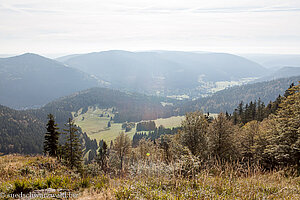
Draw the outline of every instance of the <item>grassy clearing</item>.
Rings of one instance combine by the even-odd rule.
[[[112,108],[108,109],[102,109],[90,107],[86,113],[81,113],[80,109],[77,113],[73,112],[72,114],[74,119],[75,124],[76,124],[82,128],[85,132],[90,135],[104,131],[108,129],[107,125],[110,120],[115,116],[112,112]]]
[[[165,128],[169,128],[178,127],[182,124],[181,123],[185,118],[185,116],[171,116],[173,117],[165,118],[161,118],[154,120],[157,127],[159,127],[161,125],[165,127]]]
[[[110,141],[115,139],[119,134],[120,132],[125,131],[122,128],[122,124],[120,123],[111,123],[111,127],[105,130],[99,131],[100,132],[89,134],[87,131],[88,136],[92,139],[97,139],[95,140],[100,141],[102,139],[107,142],[111,142]],[[130,131],[125,133],[131,138],[131,140],[136,130],[136,128],[134,128]],[[84,129],[83,129],[84,131],[86,130]]]
[[[114,115],[112,111],[113,108],[103,109],[90,107],[86,113],[81,113],[81,109],[77,113],[73,112],[73,116],[75,124],[81,127],[84,132],[86,132],[91,139],[97,139],[95,140],[99,141],[102,139],[108,142],[109,142],[115,138],[120,132],[125,131],[121,129],[123,128],[121,123],[115,123],[111,120],[114,116]],[[127,133],[131,138],[132,138],[136,130],[132,129],[131,131]],[[108,122],[110,121],[111,123],[111,127],[108,127]]]
[[[122,123],[115,123],[110,119],[114,117],[112,110],[114,108],[102,109],[98,108],[90,107],[86,113],[82,113],[82,110],[72,113],[74,120],[75,124],[81,127],[84,132],[86,132],[91,139],[96,139],[97,141],[104,140],[108,142],[115,139],[119,134],[121,132],[125,130],[122,127]],[[161,125],[167,128],[180,127],[181,123],[185,118],[185,116],[174,116],[167,118],[161,118],[154,120],[157,127]],[[127,133],[130,138],[132,138],[136,131],[136,127],[127,132]],[[217,114],[213,114],[213,113],[209,115],[216,118]],[[111,127],[108,127],[109,120],[111,123]]]
[[[102,109],[90,107],[86,113],[82,113],[82,110],[72,113],[74,120],[75,124],[81,127],[83,131],[87,133],[90,138],[99,141],[102,139],[108,142],[115,139],[119,134],[121,132],[125,130],[122,127],[122,123],[115,123],[110,119],[114,117],[112,110],[113,108],[106,109]],[[154,120],[158,128],[161,124],[166,128],[171,128],[180,126],[181,122],[184,118],[184,116],[172,116],[174,117],[166,118],[162,119],[162,118]],[[131,139],[136,132],[136,128],[133,128],[127,133]],[[108,127],[108,122],[111,121],[111,127]]]

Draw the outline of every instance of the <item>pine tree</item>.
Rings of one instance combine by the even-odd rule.
[[[291,93],[290,89],[294,87],[295,86],[293,82],[289,87],[290,88],[286,90],[284,94],[284,97],[289,97],[287,96],[291,95]]]
[[[79,171],[81,169],[82,163],[82,154],[81,145],[79,141],[78,130],[78,129],[70,117],[69,120],[67,124],[64,125],[68,128],[63,130],[65,131],[65,134],[67,134],[67,140],[65,146],[65,153],[64,157],[67,162],[67,164],[72,170],[75,166]]]
[[[44,149],[44,153],[48,154],[49,156],[56,157],[58,154],[58,143],[59,135],[60,133],[56,130],[60,129],[58,128],[56,122],[55,124],[54,116],[51,114],[49,114],[48,117],[49,120],[47,124],[47,131],[45,134]]]
[[[265,105],[264,104],[261,100],[260,97],[257,103],[257,114],[256,119],[257,121],[261,121],[263,120],[265,116],[263,115],[265,115],[264,112]]]

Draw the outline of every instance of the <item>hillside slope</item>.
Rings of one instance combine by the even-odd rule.
[[[168,99],[163,97],[149,96],[141,94],[128,92],[123,92],[116,90],[105,88],[92,88],[59,99],[52,102],[44,106],[42,109],[53,113],[61,111],[68,112],[66,113],[76,112],[82,108],[82,113],[85,113],[88,109],[88,107],[111,108],[114,108],[114,115],[115,113],[114,122],[137,121],[143,120],[156,119],[162,117],[166,117],[170,116],[174,114],[173,106],[163,106],[161,102],[177,102],[174,100]]]
[[[296,77],[283,78],[269,81],[261,82],[239,86],[232,87],[221,91],[217,92],[211,96],[203,98],[200,98],[194,101],[190,101],[182,104],[180,108],[182,114],[183,113],[188,112],[196,110],[202,110],[205,112],[209,112],[216,113],[228,111],[228,112],[232,113],[237,106],[242,101],[246,103],[260,99],[266,104],[270,101],[274,101],[280,93],[282,96],[292,83],[298,84],[298,81],[300,81],[300,76],[294,76]]]
[[[0,105],[0,152],[5,153],[18,153],[29,154],[34,153],[41,152],[43,145],[43,140],[45,128],[45,124],[35,116],[25,111],[17,111],[4,106]]]
[[[18,109],[34,107],[38,107],[47,103],[59,97],[67,95],[77,91],[101,85],[99,80],[78,70],[64,66],[63,64],[53,60],[34,54],[23,54],[23,55],[7,58],[0,58],[0,104]]]

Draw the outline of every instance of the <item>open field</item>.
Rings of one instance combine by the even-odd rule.
[[[94,108],[90,107],[86,113],[80,113],[83,111],[79,110],[76,114],[75,112],[72,113],[74,120],[75,124],[81,127],[83,131],[87,133],[90,138],[99,141],[102,139],[109,142],[118,136],[119,133],[123,131],[122,127],[122,123],[115,123],[110,119],[114,117],[112,110],[113,108],[106,109]],[[184,116],[173,116],[173,117],[162,119],[162,118],[154,120],[158,128],[161,124],[166,128],[171,128],[180,126],[181,122],[184,118]],[[136,132],[136,128],[133,128],[127,133],[131,139]],[[111,121],[111,127],[108,127],[108,122]]]
[[[124,131],[122,128],[122,123],[115,123],[111,120],[114,116],[113,111],[112,113],[113,108],[106,109],[94,108],[90,107],[86,113],[81,113],[81,109],[76,113],[72,113],[73,115],[75,124],[81,127],[84,132],[86,132],[91,139],[97,139],[95,140],[99,141],[102,139],[108,142],[109,142],[115,138],[120,132]],[[135,127],[130,131],[126,133],[129,135],[131,139],[136,131]],[[109,122],[111,123],[111,127],[107,127]]]
[[[110,141],[115,139],[119,134],[119,133],[123,131],[124,133],[124,130],[122,130],[122,124],[120,123],[112,123],[110,128],[106,129],[107,130],[100,131],[96,133],[88,134],[88,136],[92,139],[97,139],[95,140],[100,141],[102,139],[107,142],[111,142]],[[125,133],[131,138],[131,140],[136,130],[135,128],[134,128],[130,131]]]
[[[161,118],[154,120],[157,127],[159,127],[161,125],[165,127],[166,128],[170,128],[177,127],[181,126],[181,122],[185,119],[185,116],[172,116],[174,117],[165,118]]]
[[[112,113],[113,108],[103,109],[90,107],[86,113],[80,113],[83,111],[79,110],[76,114],[75,112],[72,113],[74,120],[75,124],[81,127],[83,131],[87,133],[90,138],[99,141],[102,139],[109,142],[118,136],[120,132],[125,131],[122,128],[122,123],[115,123],[111,120],[114,116],[113,111]],[[154,120],[157,128],[161,125],[167,128],[172,128],[181,126],[181,122],[185,119],[185,116],[173,116],[168,118],[161,118]],[[136,128],[133,128],[127,133],[131,139],[136,132]],[[211,112],[210,116],[215,117],[218,115]],[[108,122],[111,122],[111,127],[108,127]]]

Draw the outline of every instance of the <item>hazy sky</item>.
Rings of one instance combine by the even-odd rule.
[[[78,53],[116,49],[139,51],[140,50],[156,50],[160,49],[171,50],[204,51],[214,51],[234,53],[300,53],[300,0],[160,0],[0,0],[0,54],[17,54],[27,52],[31,52],[43,54],[61,54]]]

